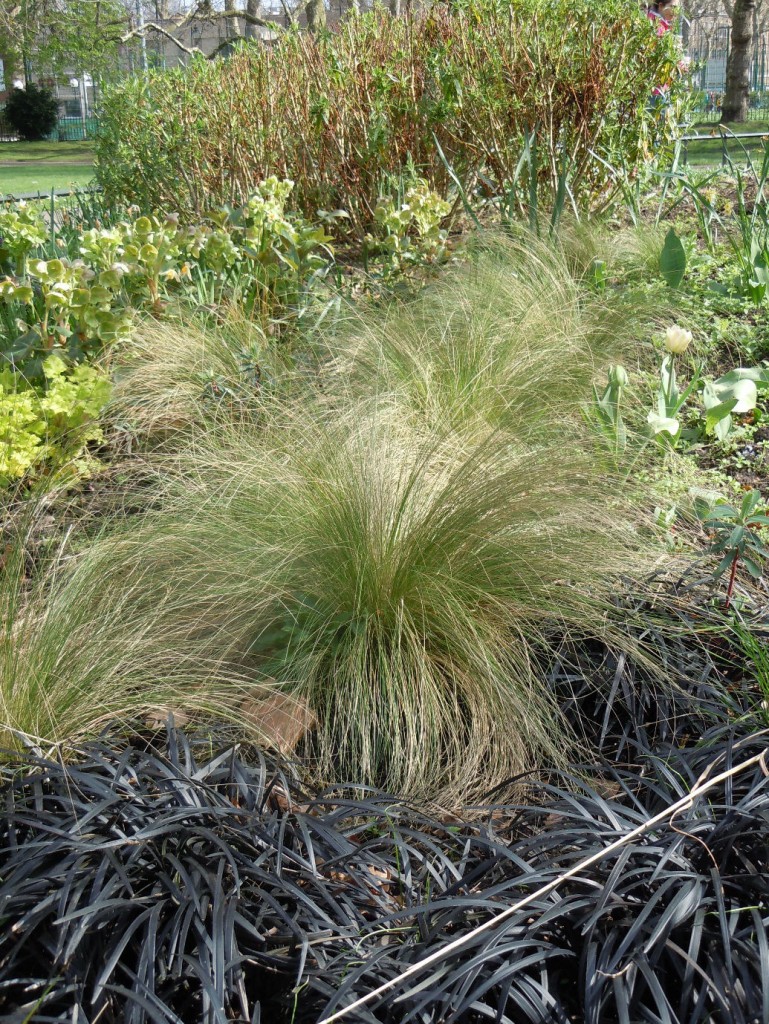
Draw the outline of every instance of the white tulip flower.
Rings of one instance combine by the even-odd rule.
[[[665,336],[665,346],[668,351],[676,355],[681,354],[686,351],[692,340],[692,333],[676,325],[668,326]]]

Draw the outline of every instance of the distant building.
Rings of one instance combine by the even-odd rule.
[[[249,24],[242,18],[199,17],[179,27],[180,16],[155,22],[164,32],[157,32],[150,28],[146,33],[147,66],[168,68],[186,64],[190,58],[188,51],[196,48],[208,57],[217,52],[225,54],[231,42],[244,37],[268,44],[276,39],[281,29],[288,27],[290,21],[280,0],[267,0],[259,5],[259,17],[276,25],[274,32],[268,27]],[[332,28],[350,8],[355,0],[331,0],[327,5],[327,25]],[[139,70],[144,56],[138,47],[126,48],[126,63],[129,70]],[[300,26],[307,24],[303,9],[297,20]],[[241,11],[245,6],[245,0],[236,0]],[[288,7],[297,6],[296,0],[289,0]],[[369,0],[358,5],[362,8],[370,6]],[[174,45],[173,39],[177,39],[181,46]]]

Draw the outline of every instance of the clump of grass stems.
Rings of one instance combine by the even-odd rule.
[[[151,618],[144,613],[139,578],[109,600],[96,577],[69,571],[66,545],[53,555],[45,571],[30,574],[23,534],[7,545],[0,574],[0,612],[2,616],[2,644],[0,648],[0,748],[7,752],[27,748],[44,751],[57,747],[67,748],[81,737],[98,733],[107,722],[132,721],[148,714],[163,716],[169,709],[237,717],[242,690],[236,678],[228,676],[215,661],[198,661],[193,679],[187,668],[196,653],[174,636],[169,613],[174,594],[155,595],[158,614],[166,618],[167,627],[162,637],[153,630]],[[151,679],[140,668],[144,655],[156,666],[157,672]]]
[[[57,723],[54,715],[12,727],[58,740],[68,733],[85,691],[100,695],[107,716],[111,688],[121,715],[124,695],[162,694],[162,706],[207,697],[220,684],[263,694],[275,688],[306,704],[319,722],[303,751],[321,779],[348,777],[423,799],[470,801],[492,786],[544,762],[563,763],[571,736],[541,667],[540,651],[570,635],[627,645],[612,619],[609,597],[618,575],[642,572],[656,552],[636,528],[639,518],[577,423],[578,398],[610,343],[585,293],[546,244],[493,237],[479,244],[475,263],[407,306],[368,324],[365,340],[372,359],[352,358],[352,383],[334,372],[317,400],[308,387],[280,402],[243,399],[245,414],[211,413],[199,396],[202,372],[234,385],[240,371],[237,341],[242,323],[216,336],[175,326],[148,327],[118,403],[152,433],[156,425],[180,423],[173,444],[155,457],[156,481],[147,514],[106,529],[104,536],[56,574],[39,615],[25,614],[16,624],[18,654],[51,666],[40,675],[31,662],[6,685],[17,707],[28,688],[30,711],[45,707],[41,692],[72,694]],[[42,659],[34,651],[54,638]]]
[[[129,340],[112,353],[110,363],[115,383],[107,417],[114,423],[127,428],[144,444],[164,443],[215,422],[257,418],[262,404],[278,397],[292,370],[292,361],[286,346],[276,346],[258,324],[232,306],[209,316],[183,309],[163,321],[146,317]]]
[[[305,751],[321,778],[347,777],[425,799],[471,799],[490,787],[543,761],[560,762],[569,743],[557,704],[549,695],[536,653],[554,635],[614,636],[606,600],[617,573],[639,567],[648,555],[631,521],[605,499],[609,481],[588,447],[543,442],[535,447],[499,433],[480,439],[394,424],[388,412],[364,414],[359,406],[331,415],[304,405],[275,414],[274,422],[211,431],[158,464],[168,492],[162,508],[86,550],[70,578],[75,594],[85,590],[94,621],[105,607],[112,619],[128,613],[138,641],[128,654],[130,677],[160,682],[172,665],[171,680],[197,686],[213,664],[245,685],[277,687],[307,703],[320,722]]]
[[[662,287],[663,281],[660,271],[660,260],[668,228],[652,223],[646,223],[607,230],[606,224],[599,219],[591,220],[586,218],[579,221],[564,218],[560,223],[557,242],[570,271],[578,280],[593,277],[596,264],[600,261],[609,279],[621,279],[624,290],[634,283],[658,280]],[[661,286],[653,297],[658,315],[672,312],[676,298],[674,290],[663,290]],[[653,308],[649,298],[649,313]]]
[[[471,265],[449,270],[418,302],[350,311],[336,365],[338,376],[357,396],[396,394],[403,415],[464,431],[512,430],[518,437],[537,437],[563,429],[563,419],[576,416],[600,370],[613,360],[626,360],[640,330],[652,321],[646,297],[590,287],[586,273],[571,265],[564,249],[526,232],[506,235],[480,232],[470,246]]]

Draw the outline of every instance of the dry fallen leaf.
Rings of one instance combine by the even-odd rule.
[[[260,700],[249,699],[243,702],[240,709],[245,723],[251,728],[258,732],[263,741],[284,755],[293,753],[304,735],[316,725],[316,717],[305,700],[282,692],[277,692]]]
[[[181,709],[175,708],[154,708],[145,716],[145,723],[148,729],[161,729],[166,727],[170,723],[173,728],[181,728],[189,724],[189,715]]]

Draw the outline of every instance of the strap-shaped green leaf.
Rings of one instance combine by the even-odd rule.
[[[660,272],[667,285],[672,288],[678,288],[682,283],[686,269],[686,254],[683,244],[672,227],[667,233],[663,249],[660,255]]]

